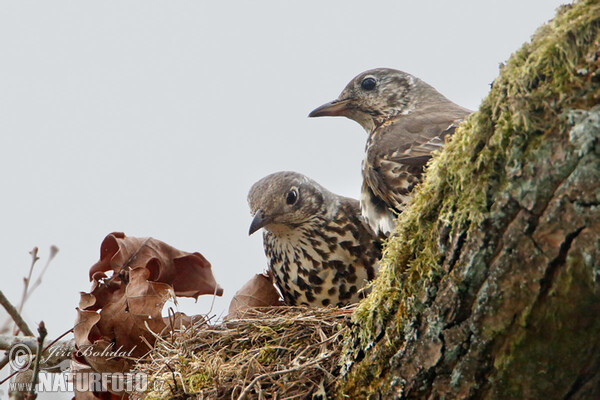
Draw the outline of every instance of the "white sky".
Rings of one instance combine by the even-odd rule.
[[[52,338],[72,327],[80,291],[89,290],[88,268],[98,260],[100,243],[108,232],[123,231],[130,236],[152,236],[185,251],[199,251],[212,263],[215,276],[225,291],[224,297],[216,300],[213,312],[224,313],[235,291],[266,266],[260,233],[247,237],[250,217],[245,195],[253,182],[274,171],[293,170],[306,174],[336,193],[358,198],[361,181],[360,166],[366,135],[358,124],[342,118],[307,119],[310,110],[336,97],[350,79],[363,70],[384,66],[400,69],[420,77],[462,106],[476,109],[503,62],[544,22],[553,16],[560,0],[378,1],[214,2],[186,1],[0,1],[0,250],[2,254],[0,288],[13,302],[18,302],[32,246],[39,246],[42,265],[52,243],[61,249],[42,285],[26,305],[24,315],[33,328],[43,318]],[[191,315],[209,311],[210,298],[198,301],[182,301],[181,309]]]

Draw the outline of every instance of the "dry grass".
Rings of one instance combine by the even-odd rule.
[[[155,382],[164,382],[163,388],[145,393],[145,398],[249,399],[253,398],[302,399],[315,394],[323,394],[331,389],[339,374],[339,363],[343,338],[348,328],[353,307],[339,308],[272,307],[249,310],[239,319],[225,321],[215,326],[205,321],[197,322],[190,327],[175,331],[166,337],[158,338],[153,351],[136,365],[135,371],[147,373],[150,377],[149,387],[153,389]]]

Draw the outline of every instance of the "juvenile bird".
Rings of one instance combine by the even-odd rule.
[[[338,98],[317,108],[310,113],[308,117],[333,116],[344,116],[357,122],[367,131],[368,135],[362,167],[363,181],[360,204],[363,217],[375,232],[387,235],[393,230],[397,214],[401,212],[412,190],[420,181],[424,166],[431,157],[431,152],[439,149],[445,144],[445,139],[454,133],[456,127],[471,111],[452,102],[427,83],[407,73],[393,69],[379,68],[364,72],[357,76],[347,85]]]
[[[362,220],[358,201],[334,194],[304,175],[294,172],[278,172],[267,176],[254,184],[249,192],[248,201],[253,217],[249,235],[264,227],[263,240],[265,253],[277,285],[282,293],[287,304],[317,306],[344,305],[356,302],[360,299],[362,288],[375,277],[378,259],[381,255],[381,245],[378,239]]]

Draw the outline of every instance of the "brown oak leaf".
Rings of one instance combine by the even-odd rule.
[[[281,296],[273,284],[273,279],[269,271],[261,274],[257,274],[240,289],[237,291],[232,300],[229,307],[227,319],[233,319],[238,318],[243,315],[243,311],[252,308],[272,306],[281,306],[286,303],[280,300]]]
[[[150,271],[149,281],[166,283],[172,285],[176,295],[180,296],[197,298],[199,295],[210,294],[222,295],[223,291],[217,284],[212,272],[210,263],[198,252],[192,253],[181,251],[161,241],[151,238],[126,237],[125,233],[115,232],[106,236],[101,245],[101,251],[100,260],[90,268],[90,280],[99,280],[106,276],[105,272],[112,271],[117,274],[127,276],[128,271],[142,266]]]
[[[209,262],[199,253],[183,252],[155,239],[127,237],[122,233],[111,233],[102,242],[100,260],[91,267],[89,274],[92,285],[90,293],[81,292],[74,332],[77,350],[72,360],[97,372],[125,372],[129,370],[134,360],[146,354],[154,344],[157,336],[167,330],[191,323],[199,319],[175,313],[174,324],[162,318],[162,310],[167,300],[180,296],[196,298],[200,295],[207,294],[221,295],[223,291],[216,282]]]
[[[159,335],[166,326],[161,315],[163,306],[168,299],[174,297],[172,286],[162,283],[148,281],[149,271],[144,268],[137,268],[129,272],[130,282],[126,285],[121,285],[119,289],[112,293],[111,300],[98,312],[78,308],[78,318],[75,325],[74,334],[78,350],[88,364],[98,372],[123,372],[129,369],[128,357],[138,358],[147,353],[155,340],[154,333]],[[90,294],[83,294],[81,305],[89,304],[90,300]]]

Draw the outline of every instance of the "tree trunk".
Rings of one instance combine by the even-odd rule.
[[[347,374],[337,389],[337,397],[424,399],[600,399],[600,106],[600,2],[589,0],[562,7],[553,21],[543,27],[503,66],[480,110],[471,116],[427,170],[427,179],[399,220],[396,234],[387,245],[381,274],[370,297],[359,307],[345,357]]]

